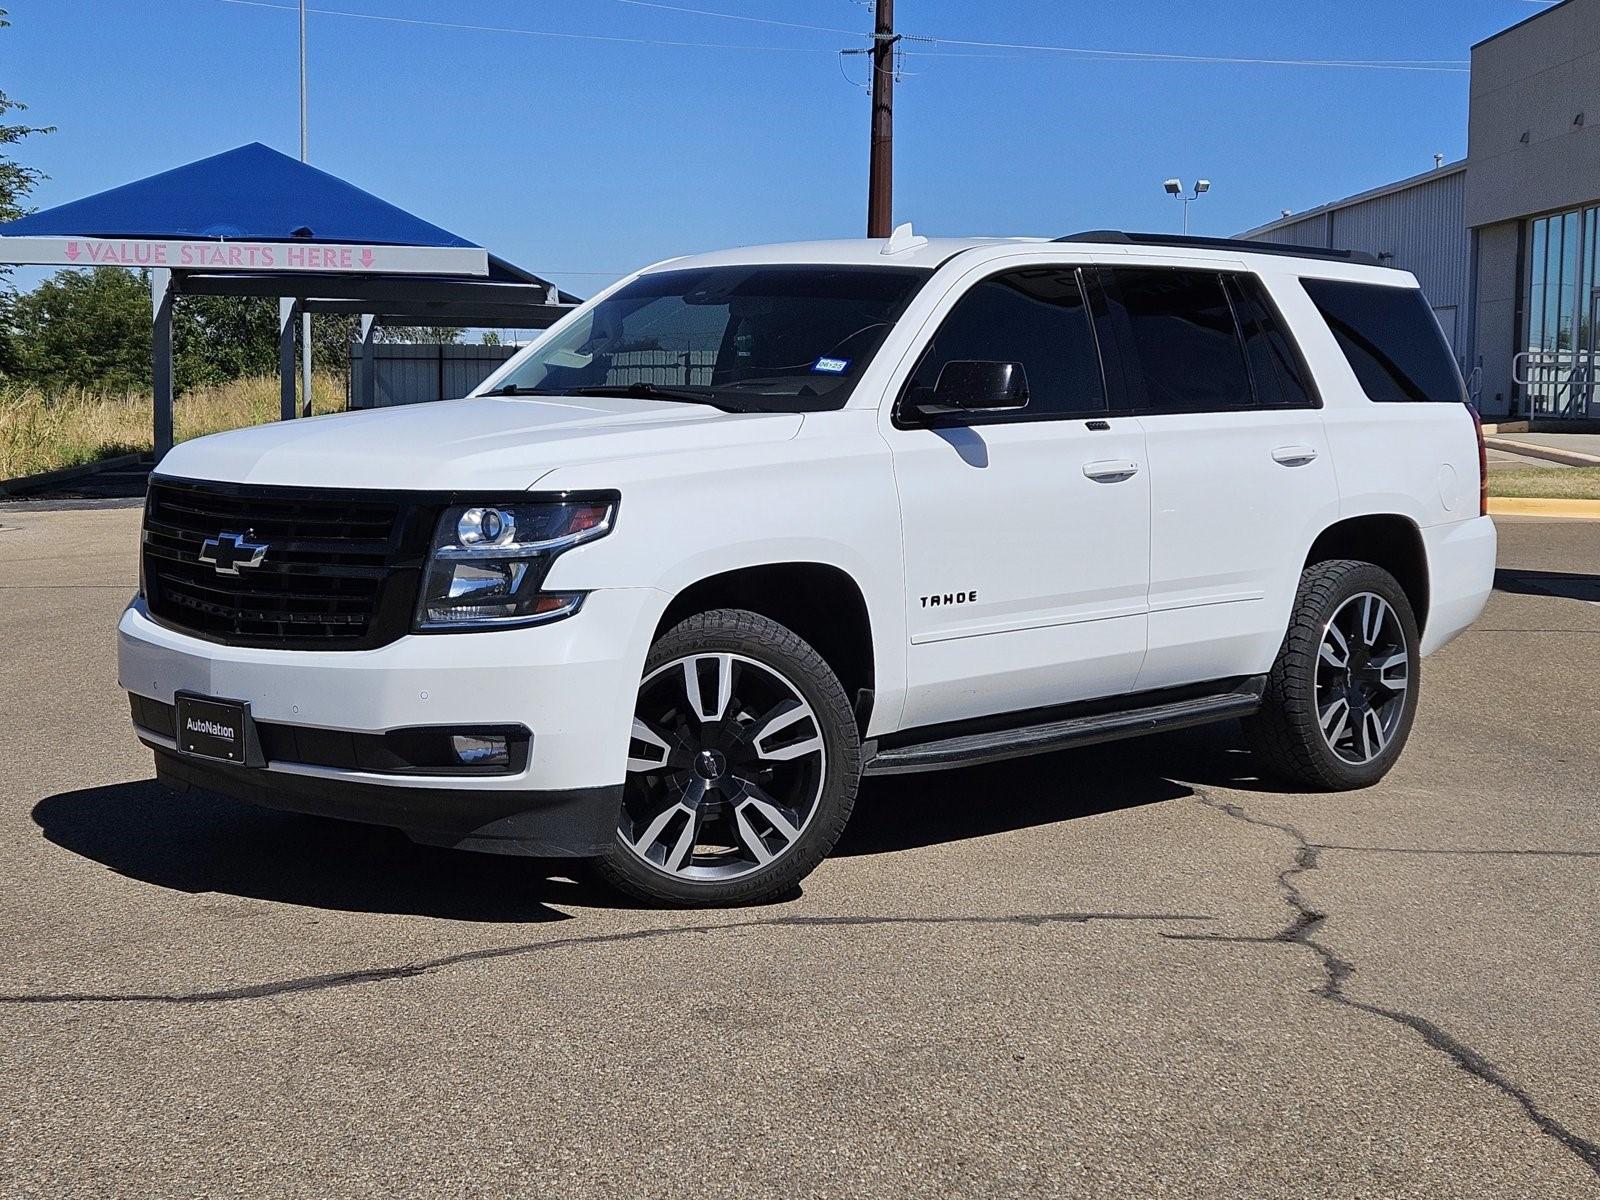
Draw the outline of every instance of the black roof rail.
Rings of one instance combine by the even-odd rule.
[[[1252,240],[1154,233],[1141,233],[1116,230],[1091,230],[1053,239],[1057,242],[1092,242],[1117,244],[1202,248],[1261,254],[1328,259],[1357,265],[1384,266],[1376,256],[1367,251],[1302,246]]]

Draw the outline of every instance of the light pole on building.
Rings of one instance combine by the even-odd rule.
[[[1164,181],[1164,190],[1170,195],[1181,202],[1183,207],[1183,231],[1186,236],[1189,232],[1189,205],[1210,189],[1210,181],[1206,179],[1197,180],[1191,193],[1186,195],[1182,182],[1175,178]]]

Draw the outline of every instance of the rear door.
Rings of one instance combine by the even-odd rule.
[[[1108,296],[1107,321],[1120,352],[1121,382],[1144,427],[1151,488],[1149,645],[1137,686],[1138,691],[1265,672],[1278,651],[1307,550],[1318,531],[1337,518],[1339,494],[1318,401],[1302,361],[1259,279],[1248,272],[1157,266],[1104,268],[1100,274]]]
[[[1072,265],[1038,265],[982,269],[958,282],[934,316],[905,388],[932,387],[946,362],[960,361],[1016,362],[1025,370],[1031,399],[1021,412],[906,421],[897,410],[885,424],[901,503],[910,641],[906,726],[924,725],[1128,692],[1144,655],[1149,525],[1149,488],[1142,429],[1133,415],[1111,415],[1082,272]]]

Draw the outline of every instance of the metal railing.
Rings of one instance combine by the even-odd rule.
[[[1597,410],[1594,396],[1600,353],[1591,350],[1525,351],[1513,356],[1513,380],[1526,391],[1530,416],[1558,419],[1584,419]]]

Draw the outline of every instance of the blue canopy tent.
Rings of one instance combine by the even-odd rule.
[[[375,329],[385,323],[543,328],[579,302],[547,281],[486,252],[483,248],[346,182],[257,142],[0,225],[0,261],[26,265],[118,266],[150,270],[154,318],[155,450],[158,459],[172,444],[172,305],[180,295],[278,296],[282,416],[296,416],[294,370],[296,316],[317,311],[362,314],[362,368],[356,400],[370,402],[373,385],[371,350]],[[310,346],[302,346],[302,362],[309,363]]]

